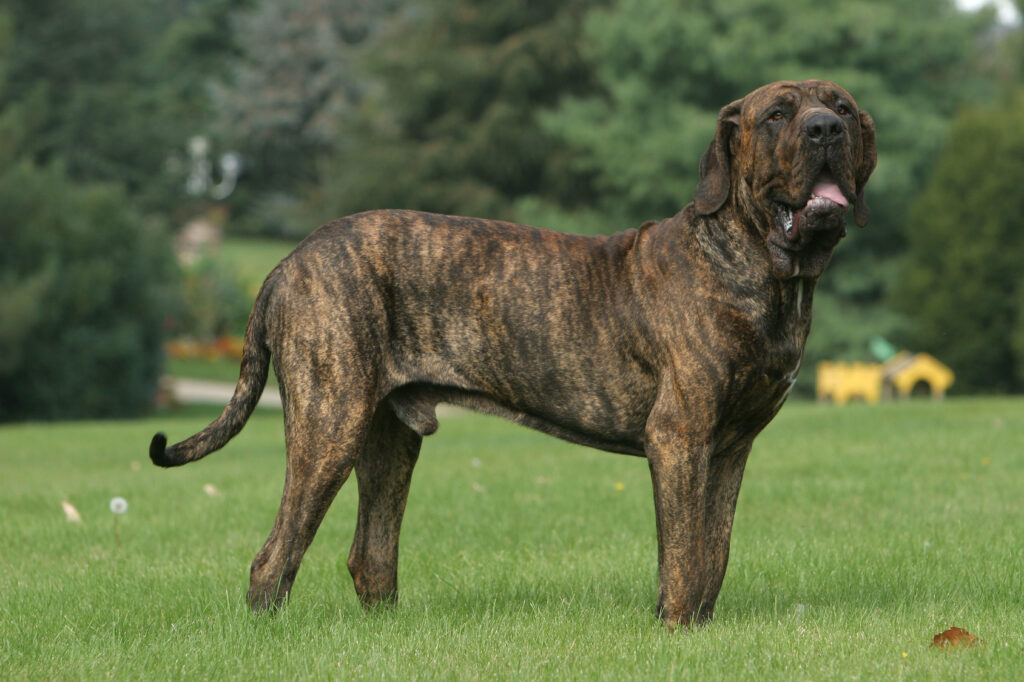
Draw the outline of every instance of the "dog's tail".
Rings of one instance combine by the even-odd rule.
[[[149,450],[150,458],[154,464],[163,467],[175,467],[200,459],[221,448],[243,428],[256,406],[265,386],[268,375],[271,354],[267,339],[266,317],[268,302],[278,270],[275,268],[267,278],[258,295],[249,318],[244,340],[239,379],[232,397],[220,416],[203,430],[187,439],[170,447],[166,447],[167,439],[163,433],[157,433],[152,439]]]

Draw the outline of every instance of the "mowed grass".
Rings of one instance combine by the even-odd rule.
[[[19,425],[0,427],[0,677],[7,679],[518,679],[926,680],[1019,679],[1024,660],[1024,400],[964,399],[843,408],[796,403],[788,405],[756,443],[740,497],[731,562],[714,624],[693,631],[664,629],[655,621],[656,546],[649,476],[644,460],[581,449],[497,420],[462,413],[443,419],[439,433],[427,439],[414,479],[403,532],[398,607],[366,613],[358,605],[345,564],[354,526],[357,492],[354,477],[341,491],[303,563],[289,604],[275,615],[252,615],[244,605],[249,563],[270,530],[284,481],[283,437],[279,414],[261,411],[225,450],[179,470],[158,470],[145,459],[149,438],[158,429],[175,441],[204,426],[216,408],[134,422]],[[944,653],[928,646],[933,635],[955,624],[985,640],[978,648]],[[124,496],[130,507],[119,520],[117,547],[109,499]],[[61,511],[62,499],[76,505],[85,523],[67,523]],[[221,495],[206,495],[204,484],[213,484]]]
[[[200,358],[180,358],[166,357],[163,374],[180,378],[196,379],[206,381],[216,381],[233,385],[238,381],[240,369],[238,359],[227,357],[210,359]],[[266,390],[277,391],[277,378],[272,370],[267,377]]]
[[[211,255],[217,265],[233,275],[250,297],[254,298],[264,280],[273,268],[298,245],[301,239],[281,240],[254,238],[242,238],[233,237],[224,240],[217,251]]]

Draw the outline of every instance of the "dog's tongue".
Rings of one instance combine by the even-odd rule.
[[[829,173],[824,173],[812,189],[812,197],[821,197],[830,200],[844,208],[848,206],[848,202],[833,178]]]

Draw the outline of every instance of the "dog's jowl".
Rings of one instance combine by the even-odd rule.
[[[842,87],[822,81],[772,83],[722,108],[692,202],[671,218],[606,237],[585,237],[489,220],[400,211],[373,211],[344,218],[320,227],[270,273],[257,297],[246,331],[240,379],[224,413],[203,431],[169,448],[162,433],[154,437],[149,456],[161,467],[179,466],[218,450],[243,428],[264,387],[271,361],[279,379],[286,430],[287,468],[283,498],[272,532],[252,564],[248,599],[254,610],[278,605],[288,596],[301,560],[330,504],[354,468],[358,481],[358,521],[348,563],[360,600],[367,606],[396,599],[399,531],[421,439],[437,430],[435,406],[442,401],[492,413],[573,442],[647,458],[652,476],[659,550],[658,615],[668,624],[710,620],[725,572],[737,495],[752,440],[780,409],[796,376],[810,324],[813,290],[845,228],[849,208],[860,226],[869,218],[863,190],[876,162],[874,123]]]

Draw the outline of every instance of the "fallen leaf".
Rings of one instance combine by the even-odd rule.
[[[222,493],[212,484],[208,483],[203,486],[203,489],[206,494],[211,497],[219,497]]]
[[[964,629],[959,627],[951,627],[945,631],[934,636],[931,646],[934,647],[948,650],[956,648],[969,648],[983,642],[975,636]]]
[[[76,508],[67,501],[62,501],[61,505],[68,522],[81,523],[82,519]]]

